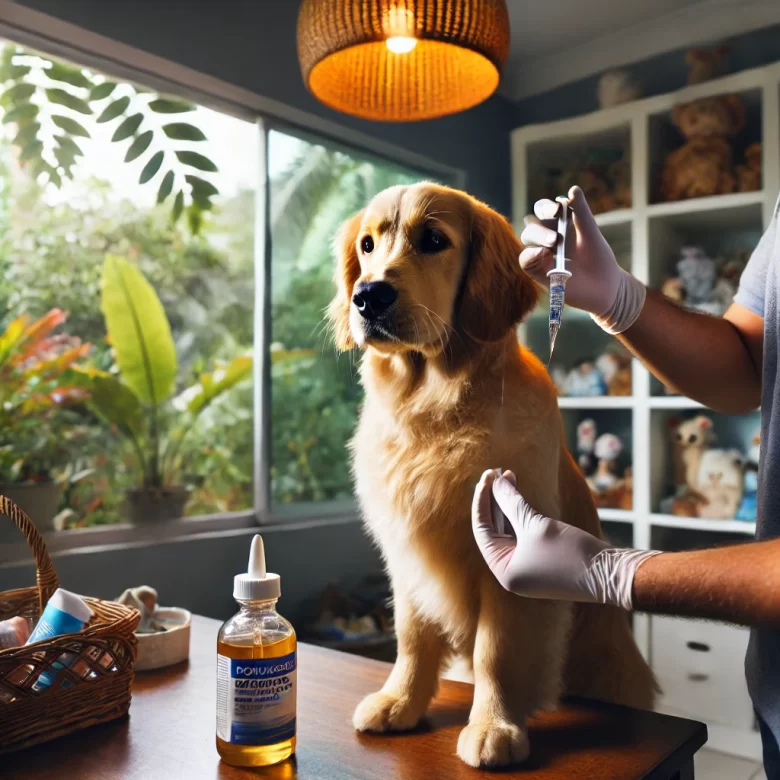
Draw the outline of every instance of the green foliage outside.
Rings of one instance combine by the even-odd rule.
[[[45,196],[52,174],[29,162],[42,153],[38,145],[26,153],[17,136],[27,122],[76,108],[58,102],[36,81],[36,92],[16,89],[15,101],[37,102],[38,110],[0,140],[0,333],[20,314],[36,320],[55,308],[67,313],[67,334],[92,345],[87,360],[95,371],[118,377],[117,353],[108,342],[101,304],[101,276],[107,254],[123,257],[144,276],[159,299],[168,322],[176,360],[169,379],[171,396],[178,397],[214,367],[251,352],[254,328],[254,192],[245,191],[231,197],[211,195],[196,219],[171,221],[171,200],[143,209],[98,179],[79,183],[78,196],[52,206]],[[419,178],[388,164],[373,163],[301,140],[283,171],[272,178],[272,304],[271,495],[275,504],[348,499],[352,490],[345,445],[354,427],[361,396],[354,355],[336,355],[323,315],[333,293],[331,241],[341,223],[385,187]],[[12,447],[33,460],[44,450],[50,454],[46,467],[64,482],[69,527],[120,521],[122,490],[137,484],[137,449],[121,434],[121,419],[106,426],[92,403],[69,407],[54,419],[47,443],[34,442],[18,428],[8,435]],[[191,515],[251,508],[254,473],[253,387],[250,379],[229,389],[206,408],[181,445],[180,481],[194,488],[187,510]],[[6,90],[29,77],[20,71],[9,74],[7,58],[0,71]],[[75,68],[92,81],[89,94],[110,104],[110,97],[95,89],[102,78]],[[9,112],[17,108],[8,97],[0,107],[7,127]],[[149,104],[141,113],[154,112],[153,97],[133,89]],[[78,169],[78,154],[65,173]],[[79,79],[66,69],[55,75]],[[179,158],[170,165],[196,163]],[[277,134],[270,135],[272,157]],[[81,122],[95,121],[90,113]]]

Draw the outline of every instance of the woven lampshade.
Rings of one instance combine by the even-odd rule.
[[[500,69],[506,60],[509,49],[509,21],[505,0],[303,0],[299,12],[297,32],[298,53],[305,84],[316,97],[331,108],[366,119],[386,121],[405,121],[429,119],[465,110],[487,99],[498,87]]]

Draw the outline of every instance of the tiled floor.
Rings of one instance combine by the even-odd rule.
[[[762,768],[758,763],[709,750],[703,750],[697,753],[695,759],[695,780],[767,780]]]

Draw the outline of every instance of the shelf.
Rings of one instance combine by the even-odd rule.
[[[633,396],[608,396],[586,397],[569,397],[565,396],[558,399],[560,408],[565,409],[628,409],[633,408],[635,402]]]
[[[659,514],[651,514],[650,519],[651,525],[670,528],[678,528],[710,532],[739,533],[751,536],[755,535],[756,528],[755,523],[733,520],[726,520],[691,518]]]
[[[649,398],[648,405],[650,409],[678,409],[682,410],[689,409],[706,409],[707,407],[692,399],[681,396],[658,396]]]
[[[605,227],[615,225],[627,224],[631,222],[635,215],[633,209],[620,209],[595,215],[595,221],[599,227]]]
[[[754,206],[763,206],[766,196],[763,190],[753,192],[737,193],[690,199],[678,201],[654,204],[647,207],[647,214],[649,218],[674,216],[697,215],[701,222],[712,220],[723,226],[724,214],[708,214],[708,212],[719,212],[723,210],[729,211]],[[733,218],[737,218],[740,212],[736,212]]]
[[[598,511],[599,517],[601,521],[626,523],[627,524],[634,524],[636,519],[634,512],[625,510],[608,508],[599,508]]]

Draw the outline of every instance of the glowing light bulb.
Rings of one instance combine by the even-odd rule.
[[[387,38],[385,42],[388,50],[396,54],[403,54],[411,52],[417,46],[417,39],[413,37],[403,36],[393,36],[388,38]]]

